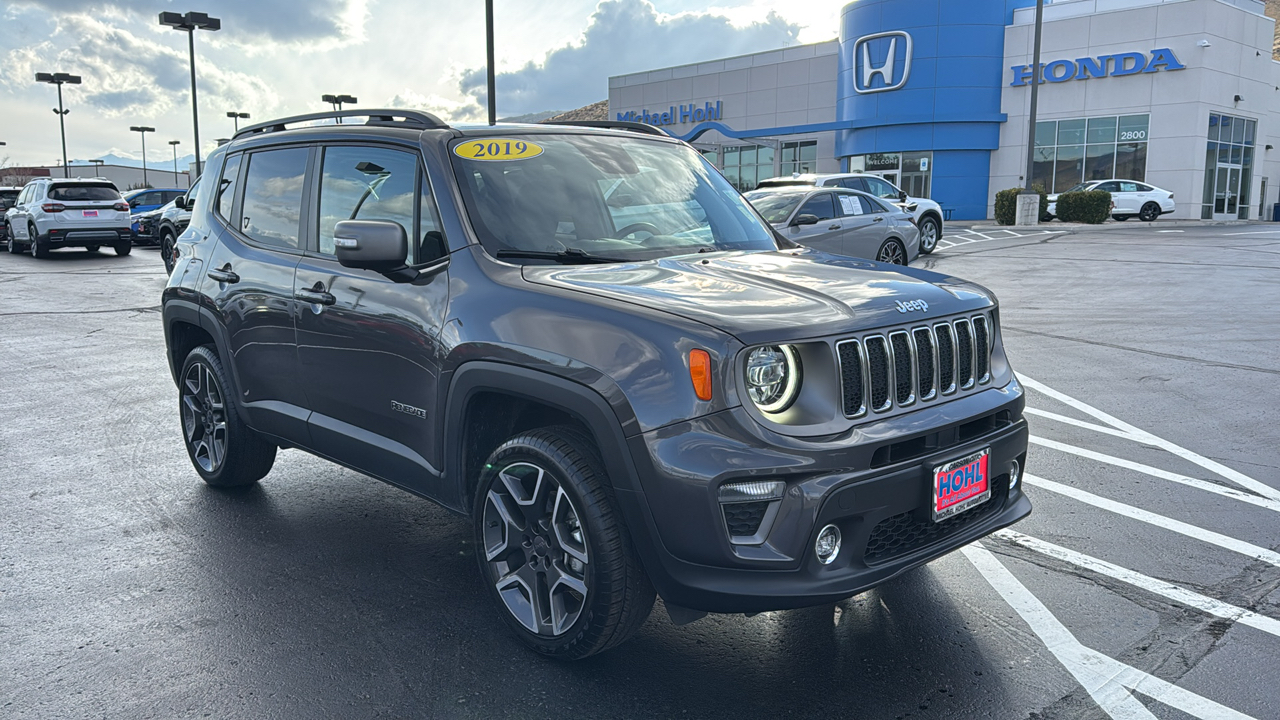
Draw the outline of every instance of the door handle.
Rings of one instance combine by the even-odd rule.
[[[838,224],[833,224],[827,227],[828,230],[837,230],[841,228],[841,225],[837,223]]]
[[[231,266],[228,262],[220,269],[214,269],[207,272],[207,277],[219,282],[231,284],[239,282],[240,277],[231,270]]]
[[[884,218],[883,216],[878,216],[878,215],[874,217],[873,222],[881,222],[885,219]]]
[[[294,298],[308,303],[329,306],[336,304],[336,297],[330,293],[326,291],[322,283],[317,282],[311,289],[302,289],[295,291]]]

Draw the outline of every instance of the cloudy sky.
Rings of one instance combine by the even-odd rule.
[[[255,120],[327,109],[321,94],[352,94],[366,107],[412,107],[429,110],[455,122],[485,118],[484,4],[479,0],[206,0],[194,5],[158,0],[4,0],[0,5],[0,137],[0,160],[15,164],[52,164],[60,157],[55,88],[34,82],[35,72],[67,72],[83,76],[82,86],[64,86],[69,158],[82,160],[112,154],[139,158],[138,136],[127,128],[138,123],[158,128],[148,139],[148,162],[170,160],[169,139],[181,140],[180,155],[190,152],[192,140],[186,34],[157,25],[159,12],[200,10],[222,19],[222,31],[197,33],[196,40],[202,143],[206,153],[215,138],[231,135],[230,109],[250,112]],[[571,109],[607,98],[607,76],[835,38],[839,13],[846,0],[684,0],[495,0],[499,116]]]

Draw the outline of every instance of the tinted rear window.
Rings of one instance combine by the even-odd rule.
[[[0,208],[8,208],[14,205],[21,191],[17,190],[13,190],[11,191],[0,191]]]
[[[47,199],[61,201],[106,201],[122,199],[118,189],[111,186],[100,184],[59,184],[50,187]]]

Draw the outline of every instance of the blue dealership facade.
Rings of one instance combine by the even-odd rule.
[[[766,177],[797,172],[864,171],[882,175],[913,195],[932,197],[955,219],[988,219],[996,190],[1025,184],[1034,0],[855,0],[842,9],[838,40],[610,78],[609,112],[620,119],[666,116],[665,129],[697,146],[744,191]],[[1116,177],[1141,181],[1174,191],[1180,218],[1269,218],[1277,195],[1268,156],[1280,74],[1270,54],[1274,25],[1260,0],[1056,0],[1046,4],[1033,183],[1058,192],[1084,180]]]

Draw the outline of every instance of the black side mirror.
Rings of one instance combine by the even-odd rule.
[[[904,191],[899,190],[899,200],[902,202],[906,202],[908,198],[908,194]]]
[[[819,222],[817,216],[812,214],[801,214],[795,218],[791,224],[794,226],[814,225]]]
[[[407,233],[399,223],[389,221],[363,220],[345,220],[337,223],[334,232],[336,256],[340,264],[346,267],[372,270],[384,274],[404,267],[407,258],[408,244]]]
[[[182,210],[187,210],[186,199],[186,195],[179,195],[174,201],[175,207]]]

